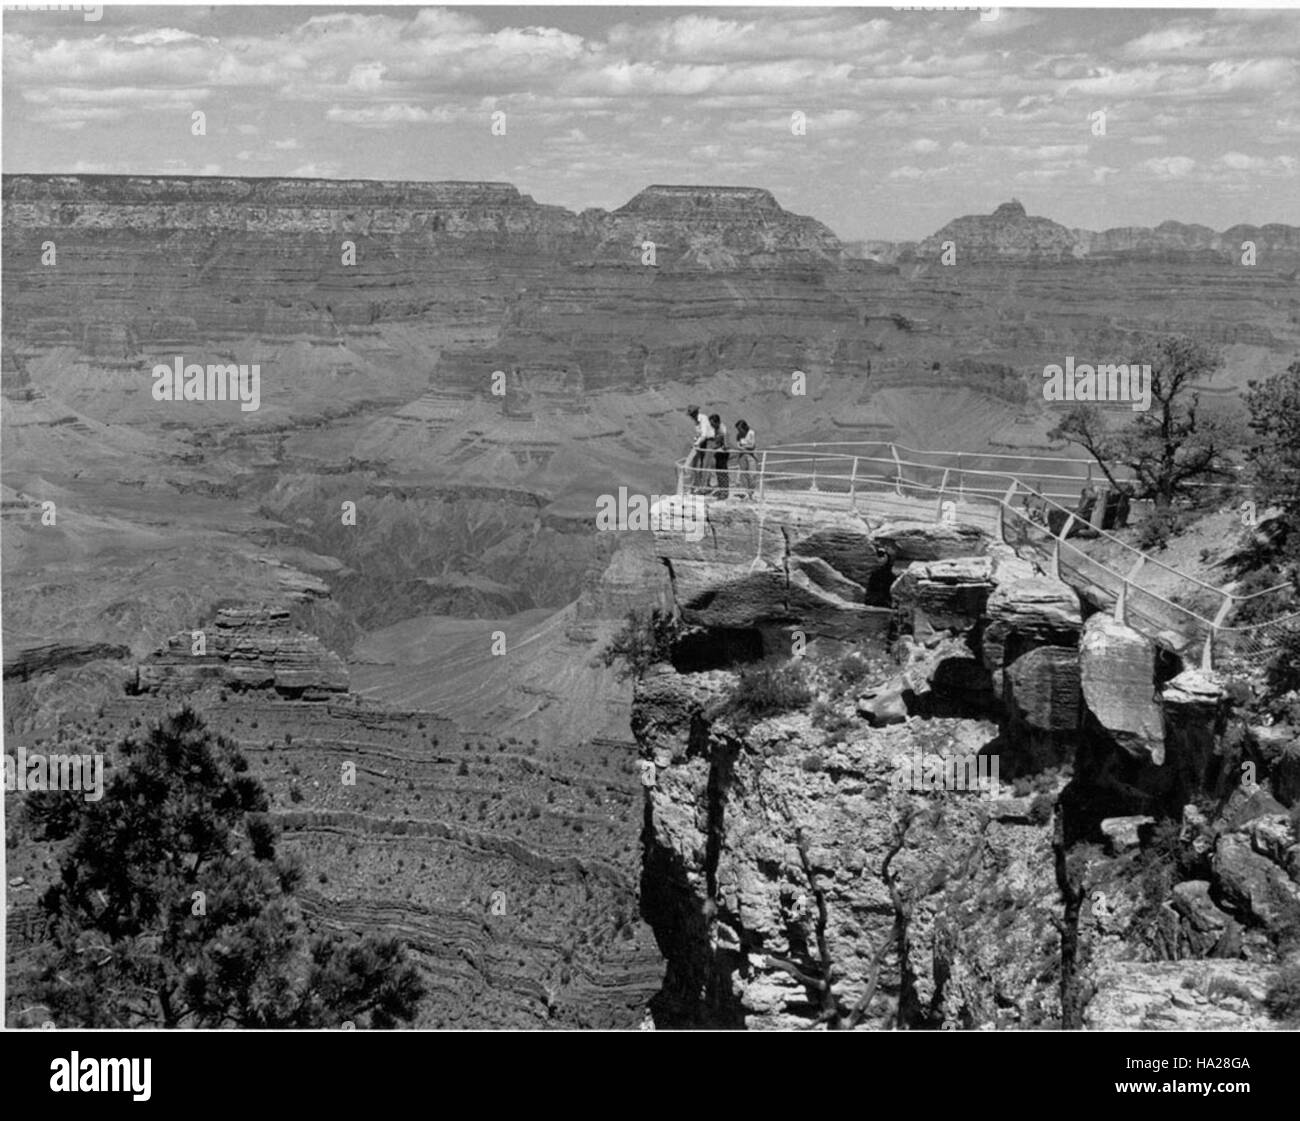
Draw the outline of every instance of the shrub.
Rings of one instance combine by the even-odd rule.
[[[1030,805],[1028,817],[1031,823],[1035,825],[1044,825],[1052,819],[1055,803],[1055,797],[1045,794],[1038,794],[1033,799]]]
[[[1145,552],[1156,552],[1164,549],[1170,538],[1182,532],[1190,523],[1193,517],[1190,511],[1157,507],[1144,519],[1138,528],[1136,545]]]
[[[1231,626],[1249,626],[1257,623],[1266,622],[1295,610],[1295,589],[1289,588],[1267,595],[1261,595],[1243,602],[1233,613],[1230,620]],[[1275,588],[1285,582],[1285,576],[1274,568],[1265,568],[1252,572],[1241,581],[1236,590],[1236,594],[1243,597]]]
[[[834,736],[855,727],[855,721],[850,717],[843,714],[828,702],[819,700],[812,708],[813,726]]]
[[[1265,1007],[1273,1019],[1293,1024],[1300,1021],[1300,963],[1292,963],[1281,968],[1270,982],[1265,995]]]
[[[716,714],[730,716],[743,727],[768,717],[798,709],[809,704],[812,699],[812,693],[806,682],[803,669],[796,661],[783,663],[768,663],[742,670],[734,686]]]
[[[622,628],[612,639],[601,655],[605,667],[621,662],[617,675],[620,680],[642,677],[656,663],[670,660],[673,648],[680,634],[680,625],[672,615],[658,609],[648,611],[633,609],[628,613]]]
[[[1249,990],[1234,978],[1220,974],[1212,976],[1207,986],[1206,995],[1212,999],[1219,997],[1233,997],[1241,999],[1250,1004],[1255,1004],[1255,999]]]
[[[1271,699],[1300,688],[1300,628],[1285,630],[1280,637],[1278,647],[1267,664],[1265,675],[1266,689]]]
[[[850,652],[840,659],[834,669],[834,675],[837,681],[846,685],[853,685],[859,683],[868,677],[871,671],[871,665],[863,656],[855,652]]]

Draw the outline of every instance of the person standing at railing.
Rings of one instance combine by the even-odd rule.
[[[730,491],[728,466],[730,456],[727,431],[719,413],[710,414],[709,420],[715,432],[713,441],[714,453],[714,494],[724,501],[729,497]]]
[[[756,435],[744,419],[738,419],[735,424],[736,444],[738,450],[737,465],[740,486],[745,492],[745,498],[753,500],[755,485],[754,480]]]
[[[702,493],[706,485],[706,473],[712,466],[712,452],[711,447],[715,432],[707,416],[695,405],[687,409],[687,413],[696,424],[696,432],[688,462],[687,487],[690,493]]]

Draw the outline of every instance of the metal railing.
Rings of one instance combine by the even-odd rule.
[[[761,503],[777,496],[827,506],[844,499],[852,510],[869,494],[880,512],[890,516],[916,516],[921,506],[936,521],[956,523],[960,506],[968,506],[965,518],[978,509],[1003,542],[1016,548],[1030,547],[1045,557],[1054,575],[1103,603],[1110,602],[1116,617],[1184,657],[1199,649],[1203,668],[1235,659],[1258,659],[1274,650],[1283,634],[1300,628],[1300,611],[1248,626],[1228,626],[1229,618],[1242,603],[1294,590],[1288,582],[1246,596],[1208,583],[1165,563],[1085,520],[1058,499],[1078,503],[1082,488],[1091,481],[1090,461],[1060,457],[924,451],[890,443],[844,444],[780,446],[755,453],[755,498]],[[678,494],[712,492],[719,489],[708,484],[713,468],[691,468],[689,459],[678,464]],[[1082,535],[1110,546],[1124,561],[1122,566],[1089,554],[1068,539]],[[1158,570],[1185,594],[1165,595],[1137,582],[1140,575]],[[1018,473],[967,464],[1012,461],[1023,465]],[[733,449],[727,473],[733,492],[742,478]],[[863,447],[887,454],[871,455],[825,449]]]

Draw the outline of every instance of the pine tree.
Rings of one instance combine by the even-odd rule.
[[[391,1027],[414,1018],[424,987],[403,945],[387,937],[346,938],[311,931],[294,894],[302,873],[296,862],[277,856],[266,795],[235,743],[213,734],[188,706],[119,746],[120,761],[99,802],[85,802],[77,792],[31,794],[26,808],[47,840],[65,841],[58,882],[41,899],[52,934],[33,973],[17,986],[60,1027],[328,1027],[350,1021],[357,1027]]]

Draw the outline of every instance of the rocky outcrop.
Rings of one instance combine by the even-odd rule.
[[[903,245],[893,249],[878,243],[869,254],[877,260],[939,260],[946,243],[953,243],[957,262],[982,263],[1010,260],[1049,262],[1111,257],[1168,258],[1204,255],[1224,260],[1240,258],[1243,241],[1253,242],[1257,250],[1293,256],[1300,253],[1300,228],[1277,223],[1261,226],[1239,225],[1220,233],[1204,226],[1167,221],[1154,228],[1128,227],[1093,231],[1069,228],[1048,219],[1028,215],[1023,205],[1014,199],[997,207],[991,215],[970,215],[956,219],[915,246]]]
[[[1023,206],[1017,200],[999,206],[991,215],[970,215],[954,220],[920,243],[916,251],[917,258],[939,260],[948,242],[956,252],[955,261],[980,262],[1008,258],[1058,261],[1083,255],[1078,240],[1068,228],[1046,218],[1028,216]]]
[[[994,574],[996,562],[993,557],[983,556],[926,562],[920,561],[909,564],[896,579],[890,590],[892,602],[909,630],[925,629],[969,631],[984,614],[989,596],[997,584]]]
[[[279,609],[219,609],[213,626],[174,635],[163,648],[138,665],[134,690],[141,693],[188,692],[212,685],[238,690],[266,689],[284,696],[320,700],[348,690],[348,672],[342,660],[313,636],[292,629],[288,610]]]
[[[1151,641],[1133,629],[1105,614],[1096,614],[1087,621],[1080,644],[1079,668],[1082,693],[1089,710],[1106,734],[1117,746],[1137,759],[1146,759],[1158,766],[1165,757],[1164,725],[1161,710],[1154,697],[1155,679],[1155,650]]]
[[[123,645],[98,642],[56,642],[28,645],[6,642],[3,677],[27,680],[34,676],[53,672],[57,669],[77,666],[100,660],[118,660],[130,657],[130,649]]]
[[[1214,854],[1213,869],[1218,892],[1218,903],[1246,924],[1280,930],[1300,924],[1300,878],[1289,876],[1284,868],[1268,856],[1268,840],[1261,842],[1259,821],[1249,832],[1228,833],[1220,837]],[[1284,816],[1269,822],[1276,846],[1282,850],[1278,855],[1296,866],[1291,852],[1296,846],[1289,834]]]
[[[1290,807],[1300,801],[1300,742],[1290,724],[1251,726],[1245,730],[1246,745],[1251,759],[1262,772],[1269,775],[1272,794],[1282,805]]]
[[[1108,964],[1095,976],[1096,991],[1085,1012],[1085,1027],[1098,1031],[1268,1031],[1278,1027],[1264,1012],[1263,1001],[1272,970],[1249,962],[1216,961],[1138,962],[1127,961]]]
[[[821,511],[809,507],[700,503],[689,524],[705,521],[697,533],[655,528],[656,547],[670,574],[673,597],[685,623],[696,626],[736,629],[781,625],[798,626],[811,636],[886,635],[891,612],[882,604],[868,602],[868,584],[887,563],[865,521],[853,514]]]
[[[997,675],[1018,658],[1040,646],[1076,647],[1082,624],[1078,597],[1067,584],[1041,577],[1031,577],[1006,583],[990,596],[987,606],[988,622],[983,634],[982,645],[984,659],[991,672]]]
[[[808,708],[754,721],[748,698],[756,680],[723,661],[702,672],[677,672],[665,663],[637,684],[631,723],[647,767],[642,907],[669,964],[654,1012],[659,1024],[741,1027],[1177,1027],[1196,1022],[1243,1026],[1261,1021],[1262,987],[1285,935],[1300,919],[1300,846],[1282,808],[1263,788],[1235,786],[1241,754],[1252,750],[1267,781],[1286,746],[1243,727],[1230,690],[1215,676],[1192,668],[1162,682],[1169,665],[1144,636],[1105,613],[1084,618],[1079,593],[993,546],[970,556],[925,557],[951,540],[919,523],[907,530],[909,559],[881,545],[881,531],[852,517],[768,504],[762,511],[762,546],[753,510],[720,509],[698,543],[655,537],[680,593],[679,563],[690,569],[689,598],[676,600],[701,642],[743,621],[779,618],[790,602],[778,578],[766,589],[754,576],[779,564],[820,573],[818,612],[833,613],[850,597],[890,605],[888,656],[880,635],[849,629],[789,667],[811,690]],[[998,765],[1001,791],[986,798],[956,776],[980,760]],[[1212,958],[1229,967],[1206,975],[1186,959]],[[805,542],[834,540],[814,558],[800,557]],[[1198,808],[1206,798],[1222,800],[1212,820]],[[946,774],[942,795],[921,776]],[[859,583],[836,565],[862,564]],[[856,649],[857,669],[841,658],[845,644]]]
[[[905,723],[857,732],[842,742],[815,747],[806,715],[773,719],[744,733],[714,713],[728,674],[679,675],[665,672],[648,677],[638,686],[633,722],[644,760],[655,763],[654,785],[648,788],[642,906],[668,961],[665,985],[654,1006],[657,1024],[787,1028],[834,1021],[840,1028],[1033,1026],[1057,1015],[1056,993],[1042,955],[1051,935],[1051,853],[1029,839],[1042,831],[1014,815],[990,817],[988,801],[977,792],[949,797],[935,816],[912,816],[912,790],[898,781],[915,750],[914,733]],[[964,721],[945,721],[930,750],[953,755],[978,751],[989,730]]]
[[[1194,668],[1185,671],[1166,683],[1160,692],[1167,760],[1175,775],[1178,800],[1186,804],[1201,792],[1225,793],[1228,784],[1241,778],[1240,772],[1233,774],[1226,764],[1223,738],[1229,705],[1223,683],[1217,674]]]

